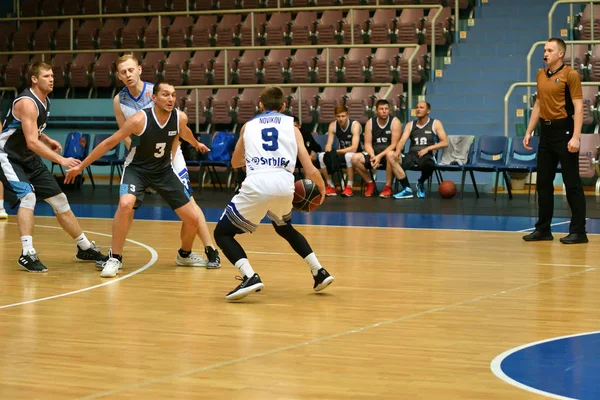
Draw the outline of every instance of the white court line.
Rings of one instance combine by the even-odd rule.
[[[267,356],[280,353],[323,342],[329,340],[373,329],[382,326],[404,321],[473,303],[521,290],[537,286],[554,281],[579,275],[596,270],[596,267],[583,270],[525,285],[488,295],[480,296],[475,298],[428,310],[369,325],[355,329],[345,331],[286,346],[284,346],[247,356],[236,358],[173,374],[146,380],[135,384],[122,386],[114,389],[79,398],[78,400],[90,400],[113,395],[130,390],[134,390],[154,384],[165,382],[174,379],[192,375],[202,372],[222,367],[245,362]]]
[[[490,364],[490,367],[493,373],[500,379],[509,384],[532,393],[543,395],[551,398],[567,400],[575,400],[572,398],[563,396],[544,391],[528,386],[513,379],[505,374],[501,367],[503,360],[515,352],[537,345],[553,341],[570,338],[595,334],[600,333],[600,331],[593,331],[595,332],[590,332],[570,335],[552,338],[526,344],[514,348],[506,351],[494,358]]]
[[[462,232],[480,232],[503,233],[512,233],[525,232],[535,228],[527,228],[523,230],[516,231],[502,230],[474,229],[433,228],[425,227],[384,227],[380,226],[340,225],[314,224],[296,223],[293,226],[321,227],[320,228],[324,227],[366,229],[416,230],[439,231]],[[162,220],[140,219],[134,219],[134,221],[162,222],[175,223],[182,223],[178,220]],[[77,219],[92,219],[96,220],[101,219],[111,219],[113,218],[95,217],[77,217]],[[498,216],[477,215],[473,215],[473,217],[496,217]],[[258,225],[271,226],[271,222],[261,223]],[[600,233],[587,233],[588,236],[593,236],[600,235]],[[531,218],[533,217],[521,216],[515,216],[519,218]],[[39,217],[54,218],[50,216],[41,216]],[[218,222],[208,222],[206,223],[215,224]],[[435,215],[447,215],[445,214],[432,214]],[[513,216],[502,216],[508,218]],[[567,221],[556,224],[563,224]],[[332,213],[336,211],[328,211]],[[461,215],[459,214],[451,214],[454,215]],[[590,218],[585,219],[589,220]]]
[[[567,221],[565,221],[551,224],[550,227],[558,226],[561,225],[568,224],[572,221],[569,220]],[[522,230],[516,231],[519,232],[526,232],[535,230],[535,227],[531,228],[527,228]],[[587,221],[591,218],[587,218],[585,220]]]
[[[128,274],[115,279],[112,279],[104,283],[57,295],[31,300],[0,306],[0,309],[15,307],[17,306],[35,303],[81,293],[101,287],[113,284],[140,273],[144,271],[154,264],[158,259],[158,254],[153,248],[145,244],[129,239],[125,239],[129,242],[147,249],[151,253],[151,257],[150,261],[140,268]],[[62,230],[61,227],[38,225],[34,225],[37,227]],[[111,235],[90,231],[84,231],[83,232],[102,236],[111,237]],[[16,223],[8,223],[11,224],[16,225]]]

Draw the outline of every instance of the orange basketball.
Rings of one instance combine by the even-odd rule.
[[[444,181],[440,184],[438,189],[440,194],[442,198],[450,199],[454,197],[456,194],[457,189],[455,183],[451,181],[445,180],[447,181]]]
[[[321,199],[321,195],[315,183],[308,179],[303,179],[295,182],[295,191],[292,205],[295,210],[303,212],[309,212],[314,210],[319,207]]]

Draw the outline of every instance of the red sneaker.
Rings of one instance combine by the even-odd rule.
[[[341,194],[342,197],[352,197],[353,195],[353,188],[349,185],[348,184]]]
[[[392,194],[392,188],[388,185],[386,185],[380,194],[380,197],[383,198],[391,198]]]
[[[326,196],[337,196],[337,193],[335,188],[331,186],[327,185],[326,188]]]
[[[367,183],[364,195],[366,197],[371,197],[373,196],[376,189],[376,187],[375,182],[369,182],[371,183]]]

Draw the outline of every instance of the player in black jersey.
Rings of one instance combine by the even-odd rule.
[[[388,162],[391,166],[395,176],[403,187],[401,191],[392,196],[396,199],[404,199],[413,197],[413,193],[405,171],[409,169],[416,169],[422,171],[417,184],[417,195],[420,199],[425,197],[425,182],[432,176],[435,166],[434,151],[448,146],[448,142],[446,134],[441,121],[429,118],[431,108],[428,102],[422,101],[417,104],[415,111],[417,118],[406,125],[404,132],[394,152],[389,153]],[[410,145],[408,153],[401,154],[405,144],[410,139]]]
[[[27,78],[31,86],[19,94],[14,101],[7,115],[0,138],[0,179],[13,199],[13,207],[19,204],[17,219],[23,249],[17,263],[30,272],[46,272],[47,268],[41,263],[33,246],[34,212],[37,198],[43,200],[51,205],[61,226],[76,241],[78,248],[76,258],[87,261],[103,261],[107,258],[98,251],[94,243],[87,239],[70,207],[67,198],[48,169],[43,163],[42,157],[70,169],[81,162],[73,158],[65,158],[61,156],[62,146],[44,133],[50,111],[50,101],[47,95],[53,91],[54,77],[51,64],[43,62],[37,62],[28,67]]]
[[[386,99],[381,99],[376,102],[376,117],[368,120],[365,126],[364,141],[364,151],[361,153],[356,153],[352,158],[352,163],[356,171],[363,179],[367,183],[364,195],[367,197],[373,196],[376,189],[376,184],[371,178],[370,170],[377,170],[381,165],[385,166],[386,174],[386,184],[379,197],[388,198],[393,194],[391,186],[393,177],[391,167],[386,161],[387,160],[386,153],[393,152],[401,135],[401,123],[398,118],[390,116],[390,110],[389,103]]]
[[[153,107],[140,111],[125,121],[124,126],[109,138],[100,143],[82,163],[68,171],[65,183],[71,182],[82,170],[126,138],[132,135],[132,147],[125,163],[121,184],[119,205],[114,217],[112,237],[112,248],[108,260],[103,266],[101,277],[115,277],[122,267],[122,249],[133,218],[134,210],[141,205],[145,189],[152,186],[163,197],[183,222],[179,255],[183,258],[190,257],[199,219],[188,192],[174,171],[171,164],[171,150],[180,137],[200,151],[206,151],[205,147],[194,138],[187,126],[188,119],[186,114],[176,109],[176,92],[173,86],[165,82],[154,85],[152,100],[156,103]]]
[[[327,182],[326,193],[327,196],[336,196],[337,194],[334,183],[328,175],[325,163],[325,153],[332,151],[334,137],[338,137],[339,147],[336,152],[340,165],[345,165],[347,169],[347,184],[345,189],[343,189],[342,196],[350,198],[353,194],[354,169],[352,165],[352,158],[355,153],[362,151],[360,141],[360,137],[362,133],[362,125],[357,121],[349,118],[348,109],[345,105],[337,105],[334,110],[336,121],[331,122],[328,129],[328,137],[324,152],[318,155],[321,171]]]

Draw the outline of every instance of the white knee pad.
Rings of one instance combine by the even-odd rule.
[[[326,166],[324,162],[324,156],[325,154],[326,153],[322,152],[317,154],[319,155],[317,156],[319,163],[321,169],[326,168]]]
[[[56,214],[61,214],[66,212],[70,210],[70,206],[67,199],[66,194],[62,193],[60,194],[44,200],[53,208],[53,209]]]
[[[36,195],[32,192],[27,194],[20,199],[20,207],[27,209],[33,210],[35,209],[36,201]]]
[[[345,152],[345,157],[346,165],[348,168],[352,167],[352,158],[355,153],[353,152],[347,152],[346,154]]]

